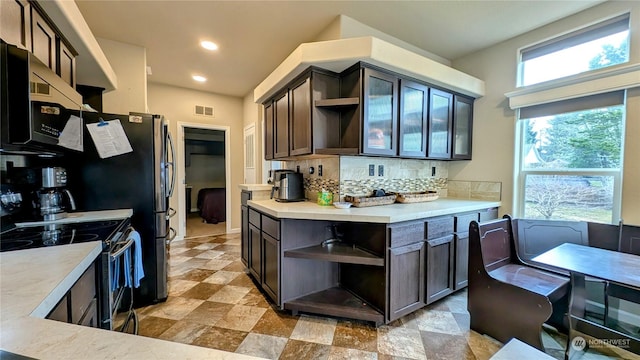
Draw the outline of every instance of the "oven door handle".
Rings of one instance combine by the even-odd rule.
[[[116,244],[122,244],[122,248],[121,246],[117,251],[112,254],[110,254],[111,261],[113,261],[120,256],[128,249],[133,245],[134,241],[132,238],[128,238],[125,242],[119,242]]]

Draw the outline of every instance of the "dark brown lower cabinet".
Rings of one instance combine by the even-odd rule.
[[[263,289],[277,305],[280,301],[279,297],[280,281],[280,241],[263,232],[262,235],[262,255],[263,271],[262,282],[261,284]]]
[[[468,284],[468,270],[469,248],[469,232],[463,233],[457,233],[454,235],[455,245],[455,269],[454,290],[458,290],[467,286]]]
[[[417,243],[389,249],[389,321],[392,321],[425,306],[425,293],[424,289],[425,273],[425,261],[426,251],[425,242],[423,241]]]
[[[59,321],[64,322],[69,322],[68,295],[65,295],[51,312],[47,317],[47,319]]]
[[[98,315],[97,308],[97,299],[93,299],[90,303],[85,314],[81,318],[78,323],[79,325],[91,327],[99,327]]]
[[[444,297],[453,292],[454,286],[454,244],[454,235],[449,235],[427,241],[426,288],[426,300],[427,304],[431,303]]]
[[[242,263],[246,266],[248,265],[249,251],[249,241],[248,243],[249,234],[248,207],[243,205],[241,208],[241,259]]]
[[[93,327],[99,327],[97,306],[96,277],[96,268],[95,263],[88,268],[46,318],[59,321]]]
[[[242,240],[246,245],[241,252],[247,259],[247,265],[250,275],[279,309],[294,313],[303,312],[371,321],[378,325],[398,319],[467,286],[469,249],[468,232],[463,231],[472,220],[496,216],[497,210],[487,210],[427,218],[390,224],[299,219],[277,219],[249,207],[247,226],[242,226]],[[326,244],[337,233],[339,241]]]
[[[261,230],[252,224],[249,224],[248,241],[249,247],[248,268],[250,272],[259,283],[262,277],[261,244]]]

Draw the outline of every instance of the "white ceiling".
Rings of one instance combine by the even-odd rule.
[[[499,1],[312,1],[212,1],[120,1],[76,0],[77,5],[95,37],[146,47],[147,64],[153,69],[149,81],[234,96],[245,96],[264,79],[301,43],[313,41],[338,15],[343,14],[369,26],[437,55],[452,60],[472,53],[595,5],[604,0],[558,1],[535,1],[521,0]],[[199,41],[206,39],[216,42],[220,48],[216,53],[207,52],[198,46]],[[206,76],[208,81],[201,84],[192,80],[191,75],[196,73]]]

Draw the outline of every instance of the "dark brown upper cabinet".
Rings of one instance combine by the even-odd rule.
[[[48,67],[54,71],[56,71],[56,35],[50,25],[45,21],[41,15],[32,8],[31,22],[32,46],[31,50],[34,55]]]
[[[265,160],[272,160],[274,157],[274,106],[272,101],[265,104],[264,111],[264,120],[265,118],[264,127],[265,125],[264,134],[264,154]]]
[[[311,67],[294,79],[277,95],[265,103],[265,160],[281,159],[313,154],[346,155],[367,155],[423,159],[455,160],[471,159],[471,145],[473,106],[474,99],[441,89],[434,88],[429,84],[365,63],[358,63],[338,74],[327,70]]]
[[[275,98],[274,103],[275,108],[274,111],[274,158],[285,158],[289,156],[289,94],[287,91]]]
[[[398,154],[402,157],[411,157],[422,158],[426,157],[427,139],[428,101],[428,87],[419,83],[400,79],[399,131],[399,149]]]
[[[0,37],[6,42],[17,46],[24,49],[31,50],[31,25],[30,4],[25,0],[2,0],[0,3]]]
[[[325,99],[336,99],[339,94],[340,80],[338,75],[327,71],[310,68],[291,82],[281,93],[264,104],[265,114],[265,160],[288,158],[298,156],[313,154],[317,148],[324,149],[328,147],[339,147],[338,140],[331,137],[338,133],[339,119],[334,111],[325,109],[332,108],[337,104]]]
[[[398,78],[389,74],[368,68],[364,68],[362,74],[363,78],[362,137],[362,154],[383,155],[393,156],[397,154],[397,144],[398,124],[397,120],[398,116],[397,108],[398,104]]]
[[[472,139],[473,117],[473,104],[474,100],[472,98],[456,95],[454,97],[453,127],[452,148],[452,159],[469,160],[472,158]]]
[[[56,73],[68,84],[74,88],[76,84],[75,73],[76,75],[75,66],[75,56],[69,48],[64,43],[64,42],[58,39],[56,47],[56,52],[58,56],[56,66]]]
[[[444,91],[430,88],[429,105],[428,143],[428,152],[427,157],[433,159],[451,159],[451,148],[453,109],[453,94]]]
[[[36,1],[18,0],[1,0],[0,5],[0,38],[8,43],[29,51],[44,64],[53,71],[68,84],[75,89],[76,83],[76,60],[77,52],[72,48],[62,33],[45,13]]]
[[[290,96],[290,116],[289,129],[290,147],[289,152],[291,156],[312,154],[312,132],[311,77],[308,77],[295,84],[291,87],[289,92]]]

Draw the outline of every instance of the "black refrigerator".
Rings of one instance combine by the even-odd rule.
[[[168,244],[175,236],[175,232],[169,225],[169,220],[176,212],[169,207],[169,199],[175,186],[174,149],[167,123],[163,116],[138,113],[124,115],[84,112],[80,114],[76,112],[77,117],[81,115],[84,124],[89,124],[119,120],[121,125],[132,148],[131,152],[101,159],[86,126],[84,126],[84,149],[83,153],[71,152],[64,156],[67,169],[69,186],[75,198],[78,211],[90,211],[129,208],[133,208],[132,225],[140,234],[142,242],[142,252],[144,275],[139,288],[134,289],[133,298],[134,306],[138,307],[166,300],[168,293],[167,283],[168,261]]]

